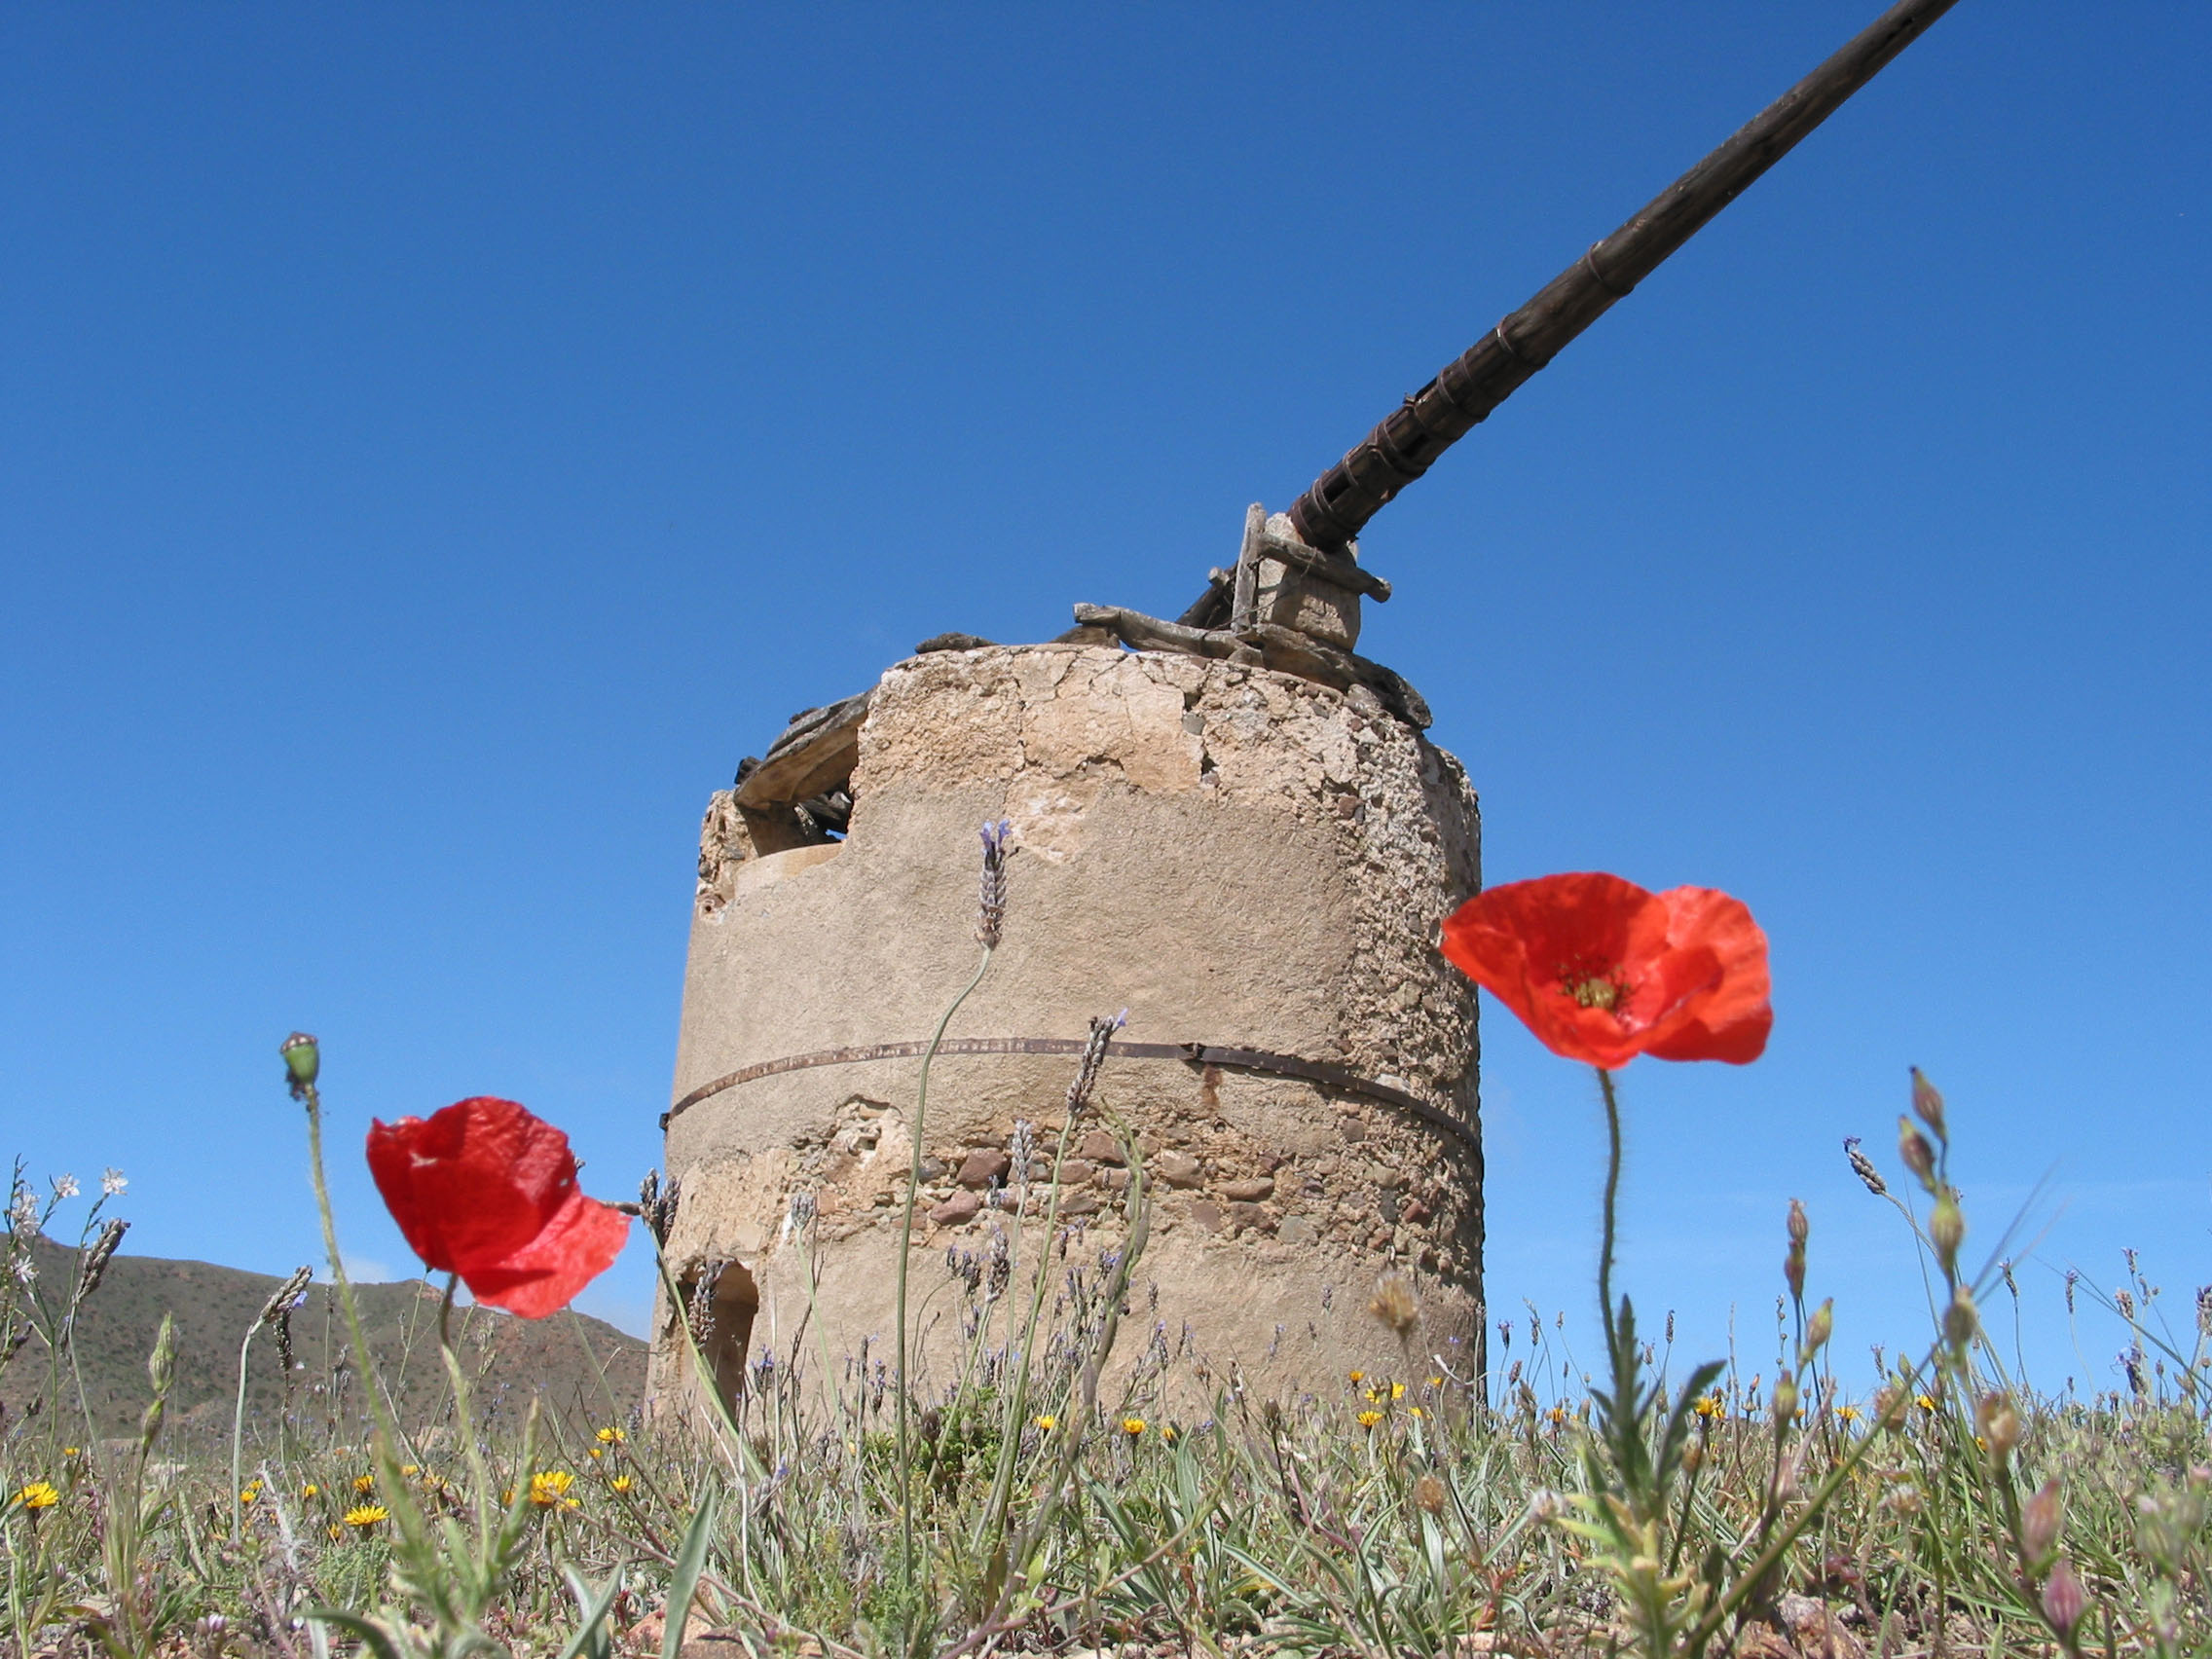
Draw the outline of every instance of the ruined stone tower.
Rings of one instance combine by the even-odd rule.
[[[1361,597],[1387,599],[1389,586],[1358,564],[1354,539],[1368,521],[1923,32],[1953,0],[1901,0],[1413,393],[1279,516],[1251,508],[1237,560],[1178,621],[1079,605],[1076,630],[1043,645],[1002,646],[959,635],[928,642],[866,693],[803,715],[707,812],[666,1160],[683,1194],[667,1245],[710,1346],[719,1388],[734,1389],[751,1356],[810,1327],[830,1364],[892,1337],[893,1284],[922,1041],[975,965],[975,828],[987,819],[1014,824],[1011,908],[998,959],[948,1031],[922,1137],[928,1186],[913,1242],[961,1263],[1032,1227],[1038,1168],[1011,1166],[1021,1120],[1050,1136],[1090,1015],[1128,1009],[1099,1091],[1100,1114],[1130,1124],[1161,1203],[1129,1298],[1161,1345],[1279,1394],[1356,1369],[1401,1375],[1416,1362],[1480,1386],[1483,1235],[1473,994],[1433,948],[1438,922],[1480,883],[1478,809],[1459,763],[1425,740],[1426,705],[1396,674],[1356,654]],[[1056,1261],[1118,1251],[1128,1173],[1116,1141],[1092,1134],[1060,1172],[1058,1214],[1082,1233]],[[1421,1325],[1400,1342],[1365,1311],[1379,1272],[1415,1280]],[[923,1286],[917,1321],[923,1373],[947,1359],[943,1303]],[[655,1348],[658,1395],[682,1389],[674,1309],[664,1309]]]
[[[920,1048],[976,965],[977,825],[1012,822],[1005,942],[952,1023],[932,1072],[916,1229],[916,1320],[926,1366],[947,1346],[928,1331],[946,1248],[987,1253],[994,1234],[1039,1223],[1063,1099],[1091,1015],[1128,1010],[1095,1097],[1136,1129],[1155,1197],[1153,1234],[1135,1277],[1146,1320],[1126,1341],[1141,1347],[1156,1326],[1215,1373],[1284,1394],[1358,1368],[1394,1376],[1442,1364],[1469,1382],[1479,1362],[1482,1233],[1473,992],[1435,950],[1438,922],[1480,882],[1478,807],[1460,765],[1419,729],[1427,713],[1403,681],[1350,654],[1359,594],[1283,565],[1288,522],[1254,514],[1246,535],[1246,625],[1235,633],[1079,607],[1085,625],[1051,644],[1005,646],[949,636],[890,668],[867,694],[805,716],[707,812],[666,1154],[682,1198],[667,1249],[690,1296],[711,1280],[714,1367],[727,1388],[766,1344],[785,1347],[811,1316],[830,1356],[887,1351]],[[1078,1254],[1118,1248],[1127,1174],[1110,1136],[1092,1128],[1062,1171],[1059,1213]],[[1422,1324],[1406,1343],[1366,1311],[1379,1276],[1394,1269],[1415,1284]],[[1010,1157],[1022,1119],[1037,1126],[1026,1217]],[[657,1386],[677,1387],[688,1362],[664,1339]],[[1236,576],[1217,571],[1220,605],[1234,606]]]

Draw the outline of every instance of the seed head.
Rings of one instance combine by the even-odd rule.
[[[1419,1321],[1419,1309],[1411,1283],[1404,1273],[1394,1272],[1385,1274],[1379,1280],[1369,1306],[1369,1312],[1402,1340],[1409,1336]]]
[[[1953,1195],[1947,1189],[1939,1198],[1929,1222],[1929,1235],[1946,1272],[1953,1269],[1966,1232],[1965,1217]]]
[[[1787,1223],[1787,1230],[1789,1242],[1794,1246],[1801,1248],[1808,1242],[1810,1230],[1809,1218],[1800,1199],[1792,1198],[1789,1205]]]
[[[1924,1186],[1933,1190],[1935,1162],[1934,1150],[1927,1138],[1913,1124],[1909,1119],[1900,1115],[1899,1119],[1899,1146],[1900,1158]]]
[[[1425,1473],[1416,1484],[1412,1495],[1416,1507],[1432,1516],[1440,1515],[1444,1510],[1448,1495],[1442,1481],[1434,1473]]]
[[[306,1291],[313,1279],[313,1267],[302,1265],[271,1294],[256,1317],[256,1324],[274,1328],[297,1304],[297,1299]]]
[[[2039,1565],[2049,1557],[2056,1544],[2061,1517],[2059,1491],[2056,1480],[2046,1483],[2022,1507],[2021,1539],[2025,1553],[2032,1563]]]
[[[1983,1442],[1993,1464],[2001,1469],[2007,1464],[2022,1434],[2021,1420],[2009,1397],[2000,1391],[1983,1396],[1976,1406],[1976,1432]]]
[[[2070,1561],[2062,1558],[2054,1566],[2043,1589],[2042,1609],[2046,1620],[2062,1639],[2069,1638],[2086,1608],[2086,1598]]]
[[[1807,1321],[1803,1346],[1808,1359],[1821,1350],[1831,1338],[1833,1326],[1833,1299],[1829,1298],[1824,1301]]]
[[[1126,1024],[1127,1011],[1124,1011],[1110,1019],[1092,1017],[1089,1036],[1066,1098],[1066,1111],[1069,1122],[1077,1121],[1087,1109],[1113,1036]]]
[[[1963,1284],[1955,1288],[1953,1300],[1945,1311],[1943,1324],[1944,1336],[1954,1348],[1963,1350],[1978,1333],[1978,1313],[1971,1291]]]
[[[995,949],[1001,940],[1007,897],[1006,866],[1006,842],[1012,828],[1010,820],[985,821],[981,828],[982,861],[979,887],[978,922],[975,938],[988,949]]]
[[[1948,1143],[1943,1099],[1939,1091],[1917,1067],[1911,1068],[1913,1111],[1940,1141]]]
[[[97,1238],[85,1258],[74,1299],[74,1305],[80,1305],[97,1289],[114,1255],[130,1224],[128,1220],[117,1218],[106,1222]]]
[[[1843,1143],[1851,1167],[1874,1197],[1887,1197],[1888,1190],[1885,1182],[1871,1161],[1861,1150],[1861,1136],[1847,1136]]]

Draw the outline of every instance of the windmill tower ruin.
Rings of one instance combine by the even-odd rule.
[[[1370,517],[1946,11],[1952,0],[1902,0],[1422,387],[1280,516],[1251,508],[1236,560],[1178,620],[1078,605],[1075,629],[1044,644],[1003,645],[961,635],[929,640],[863,693],[804,714],[707,809],[665,1161],[682,1196],[665,1245],[722,1392],[734,1396],[760,1352],[788,1355],[797,1333],[831,1364],[888,1346],[920,1058],[933,1025],[976,967],[976,827],[1012,822],[1009,920],[995,961],[949,1026],[933,1066],[915,1228],[915,1338],[924,1375],[953,1345],[934,1256],[974,1262],[1039,1225],[1062,1099],[1092,1015],[1126,1007],[1096,1098],[1136,1131],[1155,1219],[1134,1286],[1147,1327],[1211,1375],[1280,1395],[1362,1369],[1385,1376],[1441,1370],[1479,1389],[1484,1366],[1482,1176],[1474,994],[1435,949],[1438,923],[1481,883],[1478,801],[1458,761],[1427,739],[1428,708],[1399,676],[1356,653],[1363,600],[1390,597],[1352,540]],[[1119,1250],[1129,1172],[1113,1138],[1093,1128],[1059,1171],[1056,1211],[1072,1254]],[[1412,1281],[1421,1316],[1403,1338],[1366,1313],[1382,1272]],[[656,1327],[654,1394],[668,1399],[686,1387],[675,1309]]]

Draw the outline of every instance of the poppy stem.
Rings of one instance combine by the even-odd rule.
[[[1617,1348],[1615,1320],[1611,1292],[1611,1280],[1615,1250],[1617,1198],[1622,1155],[1620,1121],[1615,1085],[1609,1069],[1599,1067],[1597,1071],[1605,1109],[1608,1136],[1608,1160],[1603,1205],[1603,1224],[1599,1282],[1603,1328],[1609,1355]]]
[[[451,1351],[450,1325],[450,1314],[455,1303],[457,1286],[459,1281],[458,1273],[449,1273],[439,1311],[439,1342],[442,1348]]]

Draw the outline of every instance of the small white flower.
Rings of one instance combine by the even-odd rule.
[[[104,1171],[101,1182],[103,1196],[111,1198],[121,1196],[128,1186],[128,1178],[118,1169],[110,1167]]]
[[[17,1259],[14,1270],[16,1277],[23,1286],[28,1287],[34,1282],[37,1276],[37,1269],[27,1254]]]
[[[18,1187],[10,1207],[9,1222],[11,1230],[35,1233],[41,1230],[40,1205],[34,1193],[26,1187]]]
[[[77,1197],[80,1190],[78,1181],[74,1175],[66,1173],[52,1179],[53,1194],[56,1202]]]
[[[1569,1512],[1569,1502],[1563,1493],[1550,1489],[1537,1489],[1531,1495],[1529,1507],[1530,1518],[1540,1524],[1561,1522]]]

